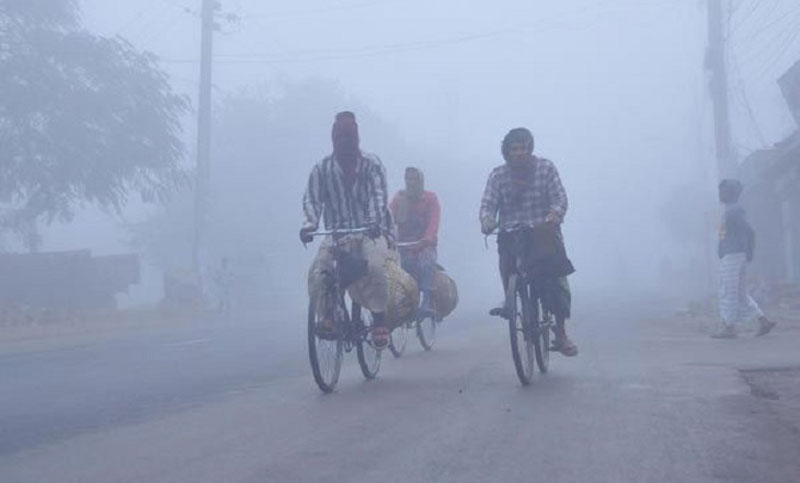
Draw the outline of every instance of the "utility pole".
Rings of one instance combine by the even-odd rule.
[[[204,243],[208,212],[210,177],[211,116],[211,92],[213,39],[215,27],[215,11],[220,8],[218,0],[202,0],[201,21],[201,52],[200,79],[198,103],[197,148],[196,180],[195,189],[194,232],[192,252],[192,263],[195,274],[200,272],[201,253]]]
[[[709,84],[714,116],[716,153],[718,173],[718,178],[736,177],[738,170],[738,165],[732,139],[729,115],[727,69],[725,55],[725,36],[723,26],[723,9],[722,0],[708,0],[708,46],[706,56],[706,67],[711,75]]]

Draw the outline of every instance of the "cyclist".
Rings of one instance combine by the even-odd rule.
[[[422,294],[422,300],[420,308],[420,316],[434,316],[434,311],[432,297],[433,279],[437,255],[438,232],[440,217],[440,207],[436,193],[424,190],[424,173],[417,168],[409,167],[405,171],[405,190],[401,190],[393,197],[390,206],[396,226],[396,231],[399,242],[414,243],[410,246],[400,247],[400,251],[402,268],[411,274],[417,282]]]
[[[534,137],[527,128],[516,128],[508,132],[502,142],[501,151],[506,163],[495,168],[489,176],[482,199],[479,215],[483,234],[489,234],[498,228],[507,229],[519,226],[533,227],[548,224],[554,228],[560,241],[560,227],[568,207],[568,199],[557,169],[550,160],[533,155]],[[567,336],[565,322],[570,315],[571,297],[566,276],[572,270],[565,270],[562,276],[553,277],[544,284],[550,292],[543,297],[546,307],[554,314],[556,321],[554,347],[565,356],[577,356],[578,348]],[[498,236],[499,266],[504,292],[515,264],[515,256],[510,239],[501,232]],[[492,315],[503,315],[503,308],[492,310]]]
[[[368,238],[358,235],[349,235],[339,244],[355,260],[366,261],[366,267],[347,288],[352,300],[372,312],[374,327],[372,333],[373,343],[378,347],[387,346],[389,339],[389,331],[386,325],[386,313],[388,302],[388,290],[386,262],[390,255],[391,217],[388,207],[385,168],[378,157],[360,150],[358,128],[353,112],[345,111],[336,115],[332,130],[333,152],[313,167],[303,199],[305,220],[299,236],[303,244],[312,241],[311,233],[317,230],[322,217],[327,230],[373,228]],[[336,338],[338,334],[335,318],[336,300],[330,289],[334,262],[333,243],[329,238],[323,242],[309,271],[308,280],[309,295],[320,322],[317,328],[320,337]]]

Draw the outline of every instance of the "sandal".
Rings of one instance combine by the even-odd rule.
[[[735,329],[733,325],[727,324],[723,324],[718,331],[714,332],[710,337],[714,339],[733,339],[737,338],[737,334]]]
[[[373,346],[377,349],[382,349],[388,346],[390,339],[390,332],[387,327],[379,326],[373,328],[371,334],[371,338]]]
[[[575,357],[578,353],[578,348],[570,339],[566,338],[562,340],[556,339],[553,344],[553,350],[560,352],[563,355],[569,357]]]
[[[765,335],[771,331],[777,324],[775,321],[770,320],[765,317],[759,317],[759,328],[755,335],[757,337]]]

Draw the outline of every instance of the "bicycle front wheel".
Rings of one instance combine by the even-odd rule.
[[[509,329],[512,355],[517,375],[522,385],[529,385],[532,380],[534,369],[535,350],[530,327],[531,313],[527,286],[517,287],[517,277],[513,274],[509,281],[506,307],[510,309]]]
[[[371,312],[361,309],[360,305],[353,308],[353,321],[361,325],[364,331],[364,336],[360,338],[356,346],[357,352],[357,357],[361,371],[364,377],[368,379],[374,379],[377,375],[379,371],[381,363],[382,350],[375,347],[373,343],[370,329],[373,325]]]
[[[408,333],[407,325],[404,323],[394,329],[391,334],[389,348],[394,357],[398,358],[402,356],[407,345]]]
[[[318,337],[316,329],[317,325],[317,317],[314,309],[313,304],[309,304],[308,319],[308,339],[309,357],[313,375],[316,383],[323,392],[328,393],[333,391],[338,381],[342,364],[343,356],[343,343],[340,337],[335,340],[323,339]]]

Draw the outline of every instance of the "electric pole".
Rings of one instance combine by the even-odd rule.
[[[715,131],[715,145],[718,173],[718,178],[737,177],[738,165],[732,139],[729,115],[727,70],[725,54],[725,36],[723,26],[723,9],[722,0],[708,0],[708,47],[706,55],[706,67],[709,71],[710,75],[709,87],[713,108]]]
[[[195,188],[194,232],[192,252],[192,263],[195,274],[200,272],[201,253],[204,243],[209,202],[211,127],[211,93],[213,38],[215,29],[215,11],[220,8],[219,0],[202,0],[201,21],[201,51],[200,78],[198,102],[196,183]]]

